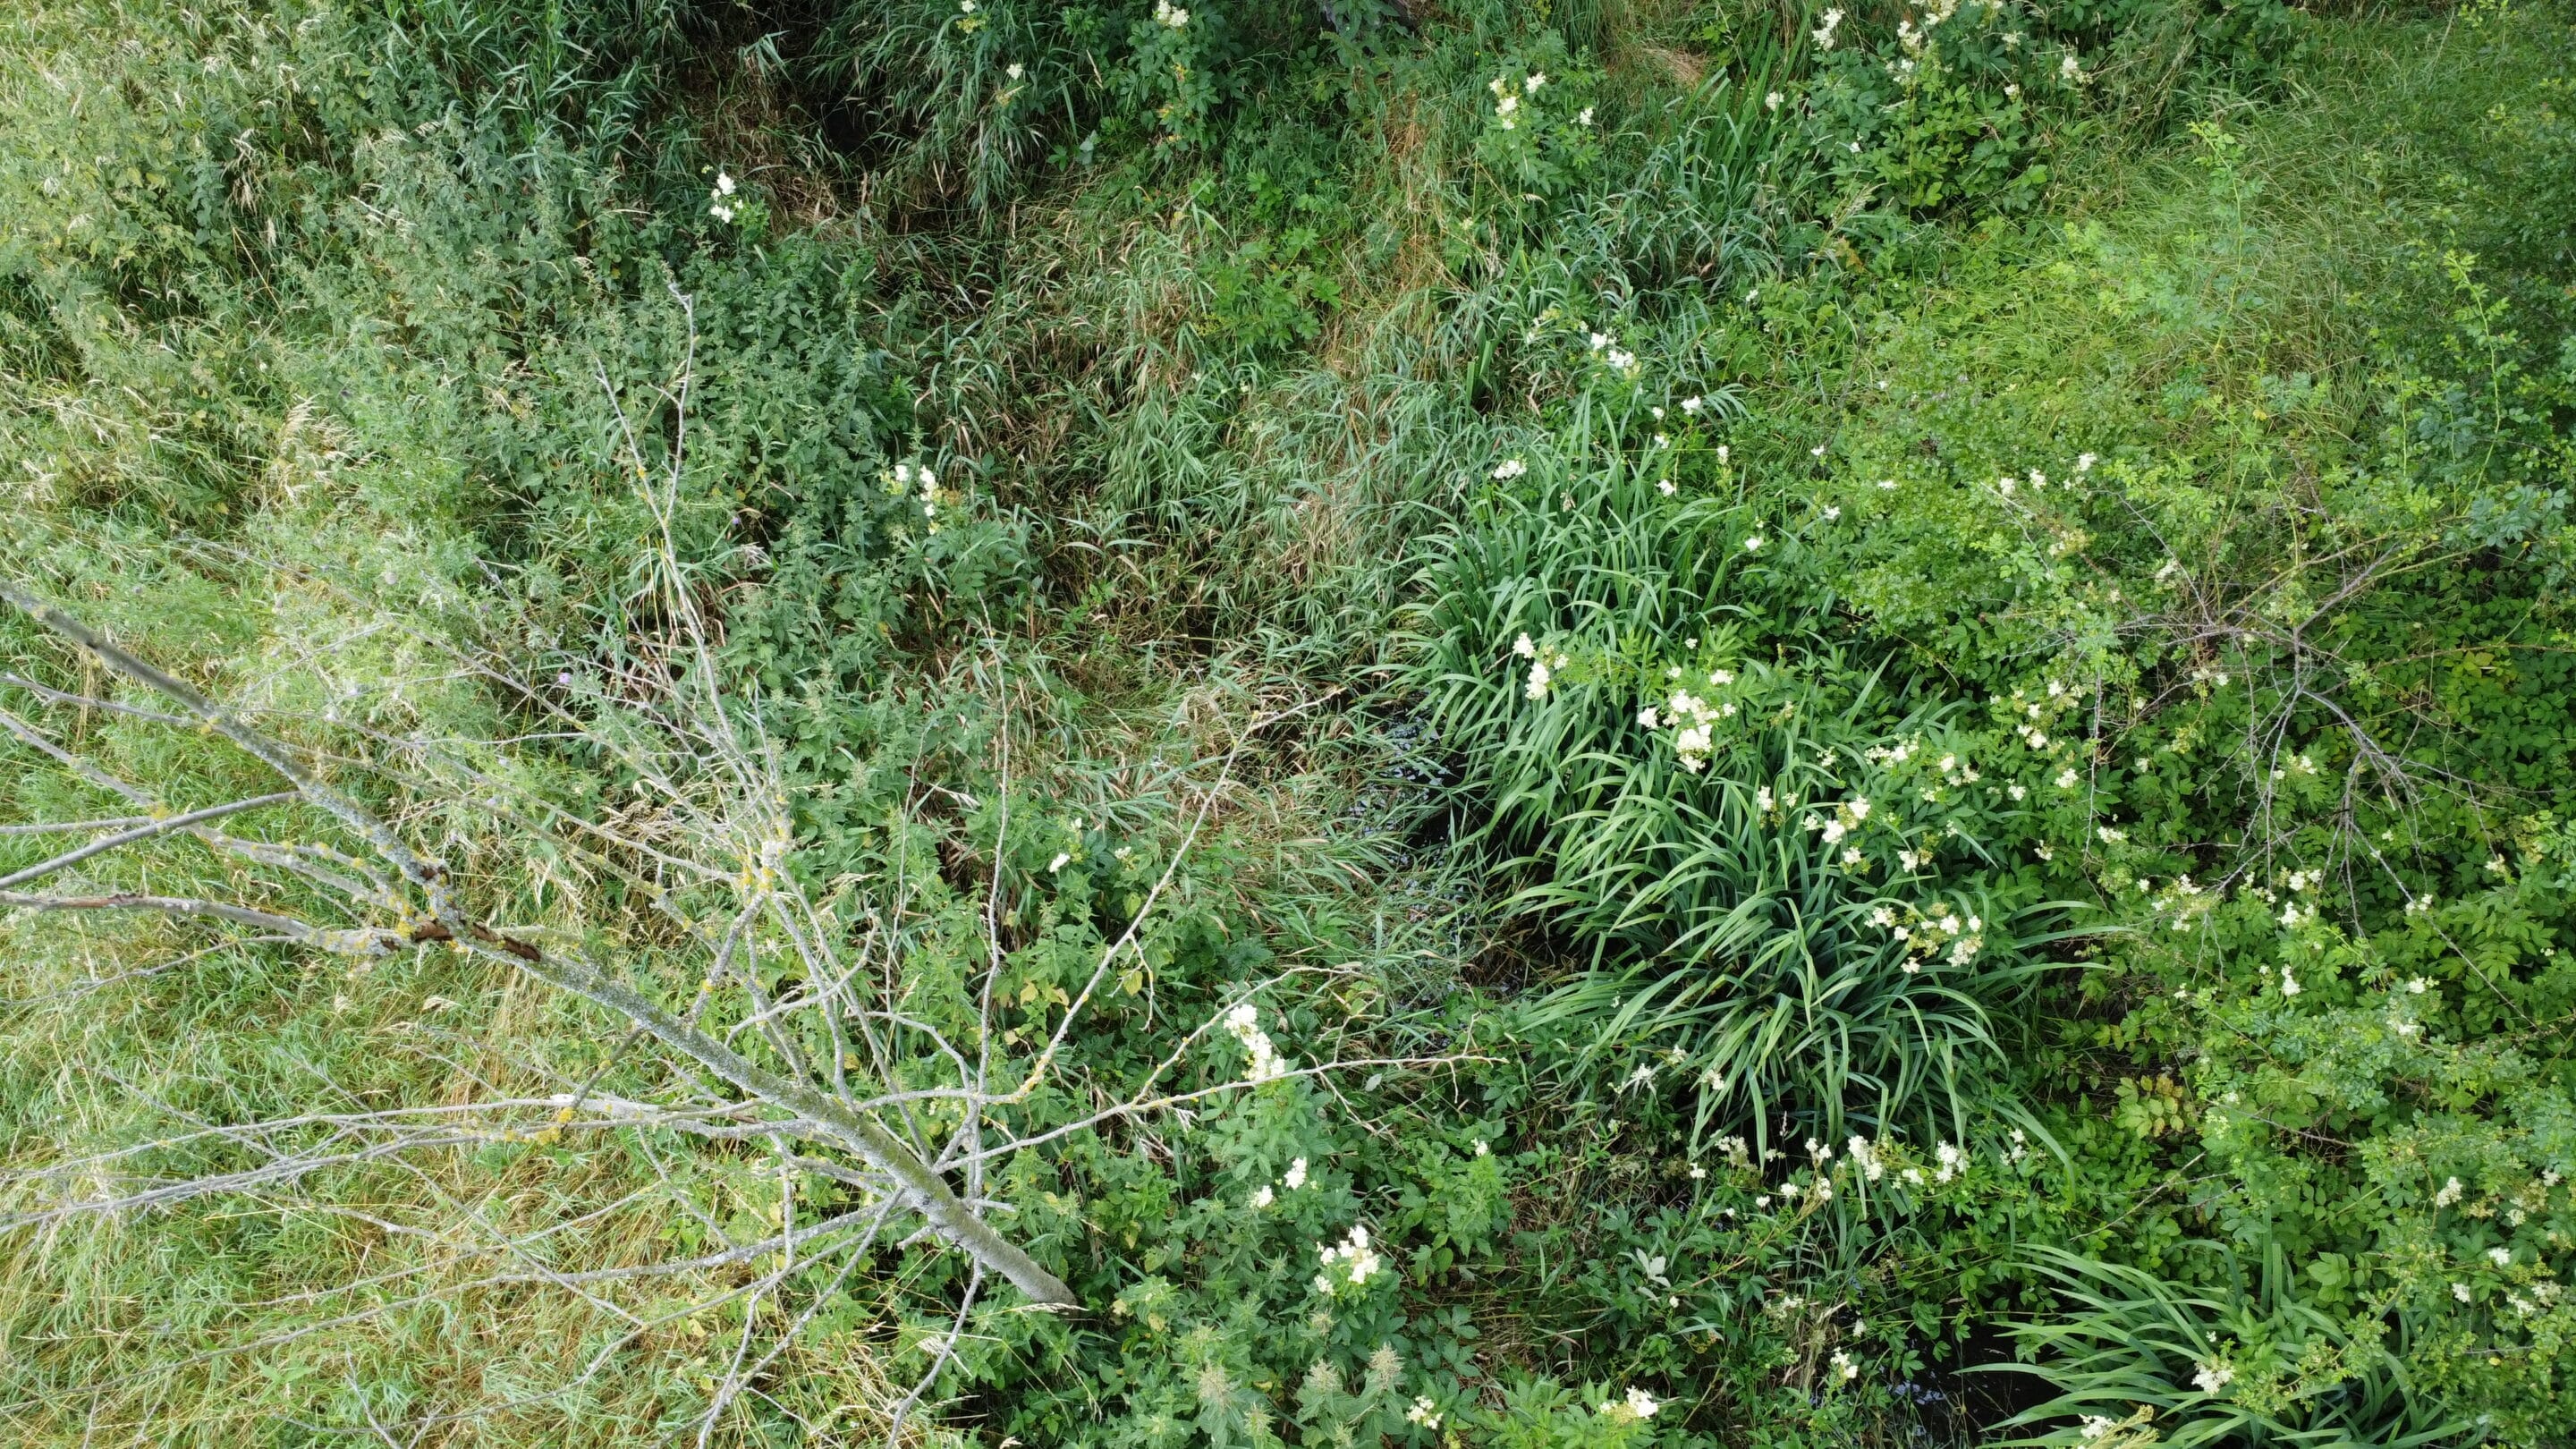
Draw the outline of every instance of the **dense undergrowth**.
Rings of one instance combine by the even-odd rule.
[[[2261,0],[1794,10],[1673,3],[976,4],[171,6],[30,5],[0,38],[0,569],[260,721],[425,842],[524,937],[624,953],[635,987],[782,1064],[846,1071],[842,1045],[759,1031],[807,983],[786,952],[703,988],[687,932],[791,875],[887,974],[906,1021],[1066,1075],[995,1118],[1035,1144],[962,1187],[1085,1306],[1039,1313],[909,1227],[804,1265],[725,1248],[851,1207],[850,1182],[773,1144],[633,1126],[533,1131],[490,1103],[576,1088],[635,1100],[703,1077],[455,942],[335,957],[218,922],[16,908],[2,932],[0,1416],[25,1443],[1349,1444],[2560,1444],[2576,1433],[2563,1273],[2576,1249],[2576,879],[2567,495],[2576,477],[2576,29],[2556,6],[2310,13]],[[13,618],[0,875],[66,848],[26,824],[122,817],[107,771],[181,810],[274,785],[257,767]],[[779,781],[782,833],[690,898],[649,869],[699,818],[634,745],[670,678],[718,690]],[[55,886],[298,902],[306,889],[175,836],[78,862]],[[347,1113],[453,1109],[458,1138],[275,1170]],[[1182,1103],[1090,1120],[1169,1057]],[[225,829],[356,846],[281,803]],[[95,1212],[82,1203],[226,1172],[234,1188]],[[700,610],[718,641],[701,669],[670,643]]]

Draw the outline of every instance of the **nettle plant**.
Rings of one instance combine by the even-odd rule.
[[[639,1260],[575,1276],[540,1267],[553,1226],[513,1226],[492,1207],[435,1200],[402,1225],[484,1268],[452,1289],[558,1287],[612,1310],[621,1330],[587,1353],[587,1374],[646,1337],[706,1313],[738,1313],[742,1338],[711,1377],[695,1430],[704,1443],[803,1336],[842,1328],[874,1290],[879,1255],[914,1243],[953,1260],[945,1321],[914,1331],[921,1377],[891,1412],[895,1429],[960,1357],[960,1342],[1003,1284],[1039,1311],[1092,1307],[1074,1285],[1081,1218],[1055,1211],[1041,1184],[1105,1135],[1292,1089],[1335,1070],[1399,1071],[1417,1058],[1362,1053],[1316,1062],[1280,1046],[1281,984],[1203,912],[1173,909],[1176,883],[1265,716],[1180,772],[1198,798],[1178,839],[1151,851],[1022,807],[1002,729],[989,801],[919,784],[889,806],[876,851],[837,876],[815,871],[760,694],[724,663],[677,525],[687,492],[688,365],[639,417],[602,373],[645,524],[644,582],[601,637],[564,645],[562,615],[484,599],[475,615],[495,644],[459,644],[421,621],[373,615],[352,598],[307,660],[228,691],[192,682],[15,583],[0,595],[28,623],[0,723],[72,816],[8,827],[12,851],[75,842],[0,874],[11,929],[74,918],[149,916],[168,923],[172,967],[217,951],[283,950],[338,964],[352,983],[421,971],[440,956],[534,982],[604,1029],[588,1064],[523,1062],[468,1101],[359,1107],[329,1090],[310,1110],[249,1120],[157,1119],[114,1146],[27,1160],[0,1178],[0,1231],[59,1232],[133,1212],[218,1200],[385,1225],[337,1193],[356,1171],[622,1142],[653,1165],[653,1182],[601,1214],[670,1212],[688,1223]],[[384,633],[414,638],[430,678],[488,690],[496,723],[485,737],[435,730],[311,665]],[[1318,1194],[1311,1232],[1339,1235],[1313,1291],[1334,1302],[1368,1295],[1386,1263],[1344,1195]],[[970,506],[935,470],[905,463],[885,472],[909,528],[946,532]],[[964,803],[983,838],[977,889],[959,886],[923,807],[930,796]],[[372,1279],[318,1290],[365,1306]]]

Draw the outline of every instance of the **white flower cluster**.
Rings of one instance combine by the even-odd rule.
[[[1641,372],[1641,365],[1634,354],[1619,347],[1613,335],[1597,331],[1587,333],[1588,350],[1599,357],[1611,369],[1633,379]]]
[[[2194,1385],[2202,1392],[2208,1394],[2217,1394],[2233,1380],[2235,1373],[2234,1368],[2223,1360],[2212,1360],[2198,1366],[2193,1378]]]
[[[1821,832],[1824,842],[1829,846],[1839,843],[1862,826],[1872,813],[1873,806],[1866,796],[1857,795],[1836,805],[1831,816],[1813,815],[1806,817],[1805,828],[1811,832]]]
[[[1158,23],[1174,30],[1180,30],[1188,25],[1190,18],[1190,10],[1172,5],[1169,0],[1158,0],[1153,19]]]
[[[1919,971],[1919,958],[1942,956],[1952,966],[1967,966],[1982,949],[1982,917],[1972,913],[1963,915],[1947,902],[1937,900],[1922,908],[1909,907],[1901,922],[1890,907],[1882,906],[1872,913],[1871,923],[1890,930],[1892,937],[1906,946],[1907,958],[1902,968],[1910,975]]]
[[[1856,1135],[1849,1138],[1846,1144],[1847,1156],[1864,1174],[1868,1181],[1875,1182],[1882,1179],[1886,1170],[1885,1163],[1876,1145],[1869,1140]]]
[[[2548,1310],[2562,1294],[2563,1286],[2555,1282],[2542,1281],[2528,1285],[2528,1296],[2518,1292],[2507,1292],[2506,1302],[2519,1316],[2528,1317]]]
[[[1561,651],[1541,651],[1528,634],[1522,633],[1513,644],[1513,654],[1531,661],[1525,684],[1525,696],[1532,700],[1544,699],[1556,672],[1570,664],[1570,657]]]
[[[1733,700],[1710,701],[1690,693],[1687,689],[1674,689],[1661,712],[1653,705],[1640,710],[1638,723],[1651,730],[1668,726],[1674,731],[1673,746],[1684,771],[1695,774],[1703,770],[1713,749],[1713,726],[1718,721],[1735,716],[1739,708]],[[1733,672],[1720,669],[1708,675],[1713,686],[1733,683]],[[1668,677],[1678,673],[1677,667],[1668,671]]]
[[[1409,1422],[1429,1430],[1436,1430],[1441,1426],[1442,1416],[1428,1396],[1417,1397],[1404,1416]]]
[[[1832,50],[1835,40],[1835,32],[1844,18],[1844,12],[1837,7],[1825,11],[1821,17],[1821,23],[1812,33],[1812,37],[1820,50]]]
[[[924,519],[930,521],[929,531],[935,533],[937,529],[936,521],[941,505],[955,503],[956,494],[942,489],[936,474],[930,466],[899,463],[881,476],[891,493],[901,495],[918,488],[918,499]]]
[[[1225,1029],[1243,1046],[1249,1057],[1246,1080],[1256,1085],[1286,1075],[1287,1065],[1277,1053],[1271,1040],[1258,1024],[1257,1010],[1247,1001],[1234,1007],[1224,1019]]]
[[[730,223],[735,219],[736,211],[733,199],[738,185],[728,172],[719,169],[712,192],[708,213],[720,222]]]
[[[1627,1389],[1623,1401],[1605,1402],[1598,1407],[1598,1412],[1605,1417],[1641,1420],[1652,1418],[1663,1405],[1641,1387],[1632,1386]]]
[[[1318,1293],[1333,1297],[1342,1286],[1359,1287],[1383,1268],[1383,1262],[1370,1245],[1370,1236],[1365,1225],[1354,1225],[1339,1246],[1317,1245],[1324,1271],[1319,1273],[1313,1281],[1313,1286]],[[1337,1279],[1332,1272],[1337,1264],[1343,1265],[1341,1277]]]
[[[1525,461],[1521,458],[1516,456],[1504,460],[1491,471],[1490,477],[1497,481],[1508,481],[1523,476],[1527,471]]]
[[[1306,1186],[1309,1176],[1307,1159],[1301,1156],[1294,1159],[1279,1186],[1292,1193]],[[1266,1183],[1255,1191],[1249,1201],[1249,1206],[1254,1210],[1264,1209],[1275,1203],[1277,1195],[1272,1185]]]
[[[1524,96],[1534,96],[1547,82],[1548,78],[1542,73],[1533,72],[1522,79],[1516,92],[1509,77],[1496,77],[1487,87],[1496,97],[1496,117],[1498,126],[1505,130],[1516,129],[1521,102]]]
[[[1829,1364],[1833,1381],[1838,1384],[1849,1382],[1858,1376],[1859,1368],[1847,1352],[1838,1349],[1830,1357]]]

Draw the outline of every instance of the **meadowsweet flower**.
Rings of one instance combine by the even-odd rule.
[[[1523,80],[1522,87],[1524,94],[1534,96],[1540,88],[1547,84],[1548,78],[1543,72],[1534,72]]]
[[[1249,1201],[1250,1209],[1259,1210],[1269,1207],[1275,1199],[1274,1189],[1268,1184],[1264,1184],[1253,1193]]]
[[[2200,1364],[2192,1380],[2202,1393],[2215,1394],[2233,1380],[2234,1372],[2233,1367],[2220,1359]]]
[[[1841,511],[1838,505],[1828,505],[1822,511],[1822,516],[1828,521],[1839,520]]]
[[[1851,1160],[1861,1168],[1869,1181],[1880,1181],[1884,1175],[1885,1167],[1873,1144],[1866,1139],[1855,1135],[1849,1138],[1846,1144],[1846,1151]]]
[[[1224,1019],[1225,1030],[1243,1046],[1249,1057],[1247,1080],[1256,1084],[1275,1079],[1287,1073],[1286,1064],[1277,1054],[1270,1038],[1259,1028],[1257,1009],[1246,1001],[1234,1007]]]
[[[1579,111],[1575,119],[1578,126],[1587,128],[1593,125],[1595,112],[1593,107],[1587,106]]]
[[[1694,1181],[1706,1179],[1706,1169],[1697,1163],[1691,1163],[1688,1169],[1688,1175]]]
[[[1406,1413],[1407,1420],[1428,1430],[1438,1430],[1442,1421],[1442,1415],[1436,1411],[1433,1401],[1427,1397],[1418,1397]]]
[[[2455,1282],[2451,1284],[2451,1292],[2457,1302],[2468,1303],[2472,1298],[2472,1292],[2468,1284]]]
[[[1525,696],[1532,700],[1542,699],[1546,696],[1554,673],[1544,660],[1534,660],[1530,665],[1525,686]]]
[[[2455,1176],[2447,1179],[2445,1185],[2437,1191],[2432,1200],[2434,1208],[2438,1210],[2452,1206],[2460,1200],[2464,1193],[2464,1186],[2461,1180]]]
[[[1775,808],[1776,799],[1772,790],[1767,786],[1759,786],[1755,793],[1755,802],[1758,810],[1767,813]]]
[[[1499,126],[1503,129],[1515,129],[1517,124],[1516,114],[1521,100],[1517,95],[1505,94],[1496,102],[1496,115]]]
[[[1660,720],[1657,709],[1650,705],[1641,709],[1637,716],[1637,723],[1648,730],[1660,728]]]
[[[1685,414],[1696,415],[1705,407],[1705,400],[1702,396],[1694,395],[1683,400],[1680,405]]]
[[[1523,476],[1527,472],[1524,460],[1517,456],[1504,460],[1491,471],[1490,478],[1499,481],[1506,481]]]
[[[1667,497],[1674,496],[1677,492],[1677,486],[1673,479],[1667,477],[1658,481],[1657,486],[1659,492]]]
[[[2080,1433],[2083,1440],[2089,1442],[2101,1439],[2117,1427],[2117,1422],[2105,1416],[2093,1415],[2083,1415],[2080,1422]]]
[[[1011,81],[1016,82],[1022,79],[1025,73],[1023,64],[1014,61],[1006,67],[1006,75]]]
[[[1755,534],[1745,538],[1743,546],[1748,553],[1759,552],[1764,546],[1766,541],[1762,535]]]
[[[1775,90],[1767,93],[1764,102],[1767,111],[1776,113],[1783,103],[1784,98],[1781,92]]]
[[[2074,789],[2078,781],[2077,771],[2070,767],[2061,771],[2055,782],[2059,789]]]
[[[1844,17],[1844,12],[1837,8],[1825,10],[1821,18],[1822,23],[1811,34],[1820,50],[1831,50],[1834,44],[1835,32]]]
[[[2079,474],[2089,472],[2097,460],[2096,455],[2089,452],[2080,454],[2075,466],[2076,470]]]
[[[1331,1296],[1342,1286],[1361,1287],[1384,1266],[1382,1260],[1370,1245],[1369,1233],[1364,1225],[1354,1225],[1339,1246],[1316,1245],[1324,1268],[1312,1282],[1318,1292]],[[1342,1264],[1342,1276],[1337,1280],[1331,1275],[1335,1264]]]
[[[1626,1392],[1626,1408],[1639,1419],[1652,1418],[1662,1406],[1644,1389],[1632,1386]]]
[[[2487,1250],[2486,1255],[2493,1265],[2500,1269],[2509,1267],[2512,1257],[2511,1249],[2497,1245]]]
[[[1704,767],[1706,758],[1712,748],[1711,727],[1703,724],[1680,730],[1676,735],[1675,748],[1684,769],[1691,773],[1698,773]]]
[[[1846,1351],[1837,1350],[1828,1361],[1834,1381],[1838,1383],[1848,1383],[1859,1375],[1859,1368]]]
[[[1157,22],[1174,30],[1182,29],[1189,23],[1190,13],[1186,8],[1176,7],[1167,0],[1157,0],[1154,18]]]
[[[1960,1148],[1945,1141],[1936,1144],[1935,1154],[1937,1165],[1935,1181],[1945,1183],[1957,1176],[1964,1170],[1965,1155]]]
[[[1073,859],[1069,852],[1059,852],[1048,865],[1048,873],[1053,874],[1057,873]]]
[[[1715,450],[1716,457],[1722,465],[1730,461],[1731,451],[1729,445],[1719,444]]]
[[[2281,970],[2280,990],[2283,998],[2290,998],[2299,995],[2302,988],[2289,968],[2285,966]]]
[[[1289,1169],[1283,1178],[1283,1185],[1290,1191],[1300,1190],[1308,1180],[1308,1160],[1302,1156],[1293,1159]]]

